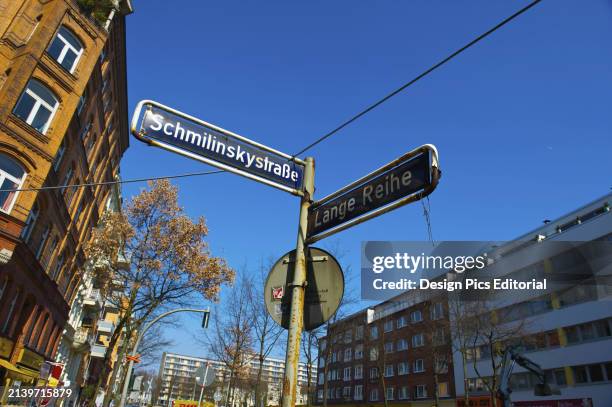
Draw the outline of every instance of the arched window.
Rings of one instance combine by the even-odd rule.
[[[15,115],[40,132],[40,133],[45,134],[52,119],[59,105],[58,100],[48,88],[39,81],[35,79],[31,79],[19,99],[13,111]]]
[[[72,32],[65,27],[61,26],[46,52],[51,56],[66,70],[71,73],[73,72],[83,52],[83,47],[81,43]]]
[[[5,190],[18,189],[22,186],[26,176],[24,169],[15,161],[7,156],[0,154],[0,190],[4,190],[0,194],[0,211],[7,213],[11,213],[10,212],[18,194],[18,191],[7,191]]]

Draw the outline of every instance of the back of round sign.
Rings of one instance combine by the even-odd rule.
[[[305,293],[304,314],[304,330],[312,330],[324,324],[335,314],[339,307],[344,293],[344,277],[338,261],[329,253],[322,249],[310,247],[307,251],[307,284]],[[267,310],[273,319],[284,328],[288,330],[289,324],[291,296],[291,286],[295,264],[295,249],[284,255],[275,263],[266,280],[264,291],[264,298]]]

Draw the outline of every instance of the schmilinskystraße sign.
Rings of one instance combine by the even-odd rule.
[[[135,118],[143,110],[143,117],[137,134],[139,139],[146,142],[153,139],[155,145],[230,171],[227,167],[238,170],[234,172],[260,180],[267,180],[269,185],[276,186],[293,193],[302,189],[304,167],[299,160],[295,160],[290,156],[223,129],[151,101],[143,101],[135,113]]]

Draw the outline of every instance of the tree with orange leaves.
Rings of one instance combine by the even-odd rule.
[[[217,300],[222,284],[233,283],[234,273],[224,259],[212,256],[204,239],[208,232],[203,216],[193,221],[178,204],[178,188],[166,180],[149,182],[149,188],[132,198],[121,212],[109,212],[103,218],[100,227],[94,230],[92,238],[85,251],[88,260],[92,266],[94,280],[106,300],[120,311],[106,351],[104,365],[109,367],[114,347],[124,331],[126,342],[130,342],[144,323],[172,307],[191,306],[202,300]],[[100,386],[110,372],[101,375],[96,387]],[[109,404],[111,394],[108,390],[105,405]],[[125,359],[122,353],[117,361]]]

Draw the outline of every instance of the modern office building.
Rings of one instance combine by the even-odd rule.
[[[470,304],[478,303],[471,297],[456,297],[465,294],[456,292],[432,297],[429,291],[407,292],[371,308],[355,313],[332,324],[325,339],[320,342],[316,403],[329,405],[381,405],[385,402],[405,406],[431,406],[434,401],[434,391],[438,389],[439,406],[465,406],[465,389],[467,385],[470,406],[491,407],[493,402],[486,384],[493,381],[492,352],[496,360],[498,384],[502,354],[511,346],[542,368],[548,383],[560,389],[561,394],[542,397],[533,394],[538,378],[517,364],[510,377],[511,400],[521,406],[577,407],[610,406],[612,398],[612,219],[610,212],[612,193],[552,221],[510,242],[483,245],[491,262],[479,275],[502,280],[530,281],[548,279],[547,290],[498,290],[489,298],[480,312],[493,320],[499,332],[515,332],[514,336],[496,340],[493,347],[482,342],[482,337],[464,347],[467,359],[464,365],[457,333],[468,319],[456,311],[457,298]],[[457,273],[445,273],[436,277],[452,279]],[[464,255],[484,254],[482,250]]]
[[[499,246],[489,254],[507,273],[496,278],[547,278],[551,287],[543,295],[535,290],[500,292],[491,306],[499,319],[510,324],[521,321],[525,328],[520,343],[525,350],[524,355],[539,365],[545,372],[548,379],[560,389],[561,394],[547,397],[536,397],[533,390],[537,380],[535,376],[519,366],[515,368],[511,381],[512,402],[521,402],[520,406],[612,406],[612,249],[612,216],[610,209],[612,193],[603,197],[529,232],[513,241]],[[486,346],[476,346],[467,367],[467,381],[470,387],[469,393],[476,398],[486,395],[485,379],[492,374],[491,355]],[[455,383],[458,399],[463,398],[465,378],[459,354],[455,354]],[[597,245],[584,245],[583,242],[597,242]],[[567,242],[556,245],[552,242]],[[513,265],[504,268],[504,263]],[[474,358],[478,372],[474,368]]]
[[[167,406],[173,400],[190,400],[199,396],[199,390],[195,382],[195,372],[198,368],[207,364],[216,371],[216,381],[212,386],[225,396],[228,382],[230,377],[229,372],[224,363],[218,360],[168,353],[163,353],[159,373],[160,387],[157,405]],[[269,357],[264,360],[262,372],[262,382],[266,384],[267,405],[279,405],[281,394],[280,384],[284,373],[284,360]],[[245,400],[249,406],[254,406],[252,385],[247,384],[238,391],[234,403],[241,406],[241,401]],[[298,387],[305,387],[308,383],[307,365],[301,362],[298,368]],[[248,377],[255,377],[259,365],[254,355],[247,361]],[[300,393],[296,404],[306,404],[307,394]],[[313,367],[310,381],[314,383],[316,368]]]
[[[76,297],[80,307],[88,307],[87,301],[96,301],[95,288],[83,280],[85,265],[83,246],[111,201],[113,192],[110,186],[53,188],[57,186],[116,180],[118,176],[120,159],[128,146],[127,96],[124,16],[132,11],[128,0],[94,3],[76,0],[17,0],[0,2],[0,190],[0,273],[0,381],[6,390],[15,380],[24,384],[37,382],[42,361],[56,361],[60,341],[66,343],[60,358],[68,372],[63,378],[74,382],[83,371],[82,354],[90,349],[90,339],[104,328],[95,324],[100,315],[90,310],[69,313]]]

